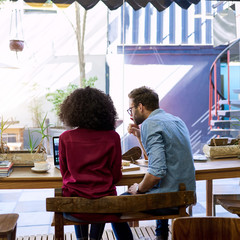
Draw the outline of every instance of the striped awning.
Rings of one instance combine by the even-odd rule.
[[[196,4],[201,0],[126,0],[126,2],[130,5],[131,5],[134,10],[139,10],[140,8],[144,8],[150,2],[158,11],[162,11],[167,8],[174,2],[184,9],[188,9],[191,4]],[[100,1],[102,1],[110,10],[114,10],[120,7],[125,2],[122,0],[77,0],[78,3],[87,10],[91,9],[92,8]],[[52,0],[52,2],[58,6],[62,7],[66,7],[76,1],[74,0]],[[38,4],[42,4],[46,2],[46,0],[23,0],[27,3]]]

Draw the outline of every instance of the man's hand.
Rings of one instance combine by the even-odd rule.
[[[155,185],[159,182],[161,178],[159,177],[157,177],[147,172],[144,177],[142,181],[139,184],[135,183],[130,187],[129,186],[128,193],[129,193],[133,195],[139,194],[140,193],[144,193],[148,191],[154,187],[154,185]]]
[[[140,132],[139,126],[135,124],[129,124],[128,129],[127,129],[129,134],[132,134],[137,137],[138,140],[142,149],[144,156],[145,160],[148,160],[148,157],[145,149],[144,148],[144,147],[141,141]]]
[[[132,194],[130,195],[134,195],[139,194],[137,192],[137,188],[138,184],[136,183],[135,183],[128,189],[128,193]]]
[[[132,134],[138,138],[140,138],[140,130],[138,126],[139,125],[133,124],[129,124],[128,129],[128,133],[131,134]]]

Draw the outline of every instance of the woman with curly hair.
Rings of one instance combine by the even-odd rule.
[[[76,196],[84,197],[89,199],[93,199],[111,195],[117,195],[115,184],[120,180],[122,175],[121,170],[121,148],[120,137],[115,131],[116,111],[111,98],[98,89],[87,87],[76,90],[65,99],[60,108],[60,112],[59,117],[67,126],[73,128],[64,132],[60,135],[59,142],[60,169],[63,180],[63,196],[69,197]],[[107,221],[113,221],[118,217],[115,215],[88,214],[64,214],[65,218],[81,222],[95,222],[91,224],[90,237],[91,240],[99,240],[101,239],[105,224],[100,222]],[[88,224],[75,225],[75,232],[78,240],[88,240]]]

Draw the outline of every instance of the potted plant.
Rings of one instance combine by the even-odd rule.
[[[0,153],[4,153],[9,151],[9,149],[7,145],[6,144],[5,142],[4,144],[3,138],[3,134],[6,129],[9,128],[9,127],[12,123],[7,120],[5,122],[2,115],[1,119],[0,134]]]
[[[40,143],[38,145],[36,144],[38,139],[34,141],[33,140],[32,134],[33,133],[28,130],[29,140],[29,149],[27,150],[10,151],[6,144],[3,140],[3,135],[4,131],[12,124],[8,122],[10,121],[4,121],[2,116],[0,131],[1,130],[0,136],[1,138],[1,143],[0,150],[1,148],[0,157],[0,161],[5,160],[11,161],[13,162],[15,166],[33,166],[35,161],[44,161],[47,159],[47,155],[46,150],[43,144],[44,140],[44,139],[49,137],[49,135],[45,134],[46,129],[50,126],[49,123],[46,127],[45,125],[45,121],[47,116],[47,113],[41,122],[39,120],[39,123],[40,129],[32,132],[37,132],[40,133],[41,137]]]

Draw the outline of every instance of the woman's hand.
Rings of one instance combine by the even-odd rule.
[[[129,134],[132,134],[138,138],[140,138],[140,130],[138,126],[139,125],[133,124],[129,124],[128,129],[127,129]]]

